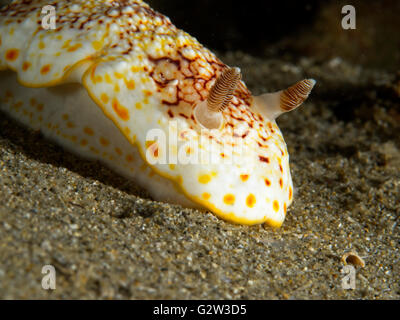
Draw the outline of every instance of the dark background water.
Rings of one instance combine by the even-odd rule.
[[[367,66],[395,70],[399,69],[400,63],[400,1],[396,0],[368,1],[323,1],[319,0],[297,1],[282,0],[278,1],[262,1],[200,0],[196,1],[176,0],[149,0],[150,5],[160,12],[170,17],[174,24],[197,38],[203,44],[218,51],[239,50],[263,57],[276,56],[292,59],[298,55],[305,55],[321,60],[339,57],[352,62]],[[347,4],[353,5],[356,10],[356,30],[344,30],[340,24],[344,16],[341,12],[342,7]]]

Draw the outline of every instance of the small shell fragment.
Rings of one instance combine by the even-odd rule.
[[[363,259],[356,253],[352,251],[344,254],[341,259],[342,263],[346,265],[349,264],[351,264],[355,266],[365,267],[365,263]]]

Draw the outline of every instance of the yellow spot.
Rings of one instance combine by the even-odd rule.
[[[121,105],[116,98],[114,98],[112,104],[112,106],[114,110],[121,119],[125,121],[129,120],[129,113],[128,109]]]
[[[114,76],[118,79],[122,79],[123,78],[123,74],[122,74],[118,72],[114,72]]]
[[[46,65],[44,65],[41,69],[40,73],[43,75],[47,74],[50,70],[51,68],[52,67],[48,64]]]
[[[211,176],[207,174],[202,174],[204,175],[200,175],[198,178],[198,181],[203,184],[206,184],[210,182],[211,180]]]
[[[112,80],[108,73],[107,73],[103,76],[105,77],[105,81],[110,84],[112,84]]]
[[[128,80],[124,79],[125,84],[128,89],[130,90],[134,90],[135,88],[135,84],[134,80],[130,79],[132,80]]]
[[[93,128],[92,130],[90,127],[85,127],[84,129],[84,133],[85,133],[90,136],[93,136],[94,134]]]
[[[131,71],[135,73],[141,71],[142,68],[137,66],[132,66],[131,69]]]
[[[41,40],[38,45],[39,49],[44,49],[45,47],[45,45]]]
[[[248,174],[241,174],[240,177],[240,179],[244,182],[248,180],[249,176]]]
[[[64,49],[68,47],[70,42],[71,42],[71,39],[69,39],[65,41],[61,49]]]
[[[273,208],[277,213],[279,210],[279,202],[276,200],[274,200],[273,203]]]
[[[104,146],[108,146],[109,145],[109,141],[103,137],[100,137],[99,142],[100,140],[100,144]]]
[[[62,40],[62,35],[59,35],[55,38],[58,40]]]
[[[99,41],[93,41],[92,44],[93,48],[97,51],[101,49],[102,47],[102,43]]]
[[[256,201],[256,199],[254,195],[253,194],[249,194],[246,199],[246,205],[251,208],[255,205]]]
[[[19,50],[17,49],[9,49],[8,51],[7,49],[5,56],[6,60],[11,61],[13,61],[17,59],[19,55]]]
[[[231,194],[226,194],[223,199],[224,203],[228,205],[233,205],[235,201],[235,196]]]
[[[140,109],[138,110],[142,109],[142,104],[139,102],[138,101],[135,105],[136,109]]]
[[[69,48],[68,49],[67,51],[69,52],[73,52],[80,48],[81,46],[82,48],[82,44],[80,43],[76,43],[76,44]]]
[[[146,150],[148,148],[156,142],[157,141],[152,140],[148,140],[145,142]]]
[[[107,102],[108,104],[109,99],[108,95],[106,93],[102,93],[100,99],[101,97],[102,102],[106,104]]]
[[[25,71],[31,66],[31,63],[27,62],[24,62],[22,66],[22,70]]]
[[[114,90],[115,92],[119,92],[120,90],[120,88],[118,84],[116,83],[114,86]]]
[[[175,164],[169,164],[169,168],[172,170],[174,170],[176,166]]]
[[[206,200],[208,200],[211,196],[208,192],[204,192],[202,195],[202,197]]]
[[[133,158],[134,159],[132,155],[131,154],[127,154],[129,155],[126,155],[126,161],[129,162],[133,162]]]
[[[149,104],[149,101],[147,97],[146,96],[143,100],[144,105],[145,104]]]

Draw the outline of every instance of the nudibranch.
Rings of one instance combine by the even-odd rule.
[[[303,80],[285,90],[253,97],[241,79],[240,68],[227,66],[193,37],[171,24],[170,20],[139,0],[51,0],[17,0],[0,10],[0,106],[3,111],[74,153],[90,159],[99,160],[120,174],[135,181],[150,192],[154,199],[194,207],[206,208],[225,220],[241,224],[266,223],[273,226],[281,226],[293,197],[293,188],[286,145],[275,121],[276,117],[299,106],[308,96],[315,83],[313,79]],[[49,3],[54,10],[53,26],[45,27],[46,10],[42,11]]]

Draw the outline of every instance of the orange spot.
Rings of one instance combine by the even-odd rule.
[[[135,88],[135,84],[134,80],[128,80],[124,79],[125,84],[128,89],[130,90],[134,90]]]
[[[279,202],[276,200],[274,200],[273,203],[273,208],[277,213],[279,210]]]
[[[205,192],[202,194],[202,197],[206,200],[208,200],[211,196],[209,193]]]
[[[142,104],[139,102],[138,101],[135,105],[136,109],[142,109]]]
[[[143,91],[142,89],[143,94],[147,97],[148,97],[152,95],[152,92],[149,90],[144,89]]]
[[[249,194],[246,199],[246,205],[251,208],[255,205],[256,201],[256,199],[254,195],[253,194]]]
[[[103,137],[99,137],[101,138],[98,140],[100,140],[100,144],[104,146],[108,146],[109,145],[109,141]]]
[[[86,139],[82,139],[80,143],[82,147],[83,146],[85,146],[89,143],[88,142]]]
[[[72,137],[71,135],[71,140],[74,142],[78,141],[77,140],[77,136],[73,135]]]
[[[112,106],[114,110],[121,119],[125,121],[129,120],[129,113],[128,109],[121,105],[116,98],[114,98],[112,104]]]
[[[281,188],[283,188],[283,182],[282,178],[280,178],[279,183]]]
[[[108,104],[109,99],[108,95],[106,93],[102,93],[100,99],[101,97],[102,102],[106,104],[107,102]]]
[[[17,49],[10,49],[6,51],[5,58],[10,61],[13,61],[17,59],[19,55],[19,50]]]
[[[268,187],[269,185],[270,187],[271,183],[269,179],[265,179],[265,183]]]
[[[31,63],[27,62],[24,62],[22,66],[22,70],[25,71],[31,66]]]
[[[122,150],[119,148],[117,147],[114,149],[117,154],[121,156],[122,154]]]
[[[92,136],[94,135],[94,133],[93,129],[89,128],[90,127],[86,127],[85,126],[84,131],[87,135]]]
[[[285,201],[284,206],[284,212],[286,215],[287,210],[287,206]]]
[[[36,107],[36,108],[39,112],[43,110],[44,109],[44,105],[42,104],[38,104]]]
[[[131,154],[128,154],[126,157],[126,161],[128,162],[132,162],[134,158],[133,157]]]
[[[210,175],[206,174],[202,174],[204,175],[200,175],[198,178],[198,181],[203,184],[208,184],[206,183],[210,182],[211,178]]]
[[[70,128],[74,128],[75,126],[76,125],[72,122],[71,121],[67,122],[67,127]]]
[[[228,205],[233,205],[235,201],[235,196],[231,194],[226,194],[223,199],[224,203]]]
[[[37,103],[35,98],[31,98],[30,100],[30,104],[31,106],[35,106],[36,104]]]
[[[7,90],[6,90],[5,94],[6,98],[12,98],[13,97],[13,93],[11,91]]]
[[[292,198],[292,189],[293,188],[289,187],[289,200],[293,199]]]
[[[69,115],[67,114],[63,114],[62,117],[63,121],[64,119],[65,121],[69,119]]]
[[[240,177],[243,182],[247,181],[249,177],[249,175],[247,174],[241,174]]]
[[[44,65],[41,69],[40,73],[43,75],[47,74],[50,70],[51,68],[52,67],[48,64],[46,65]]]

